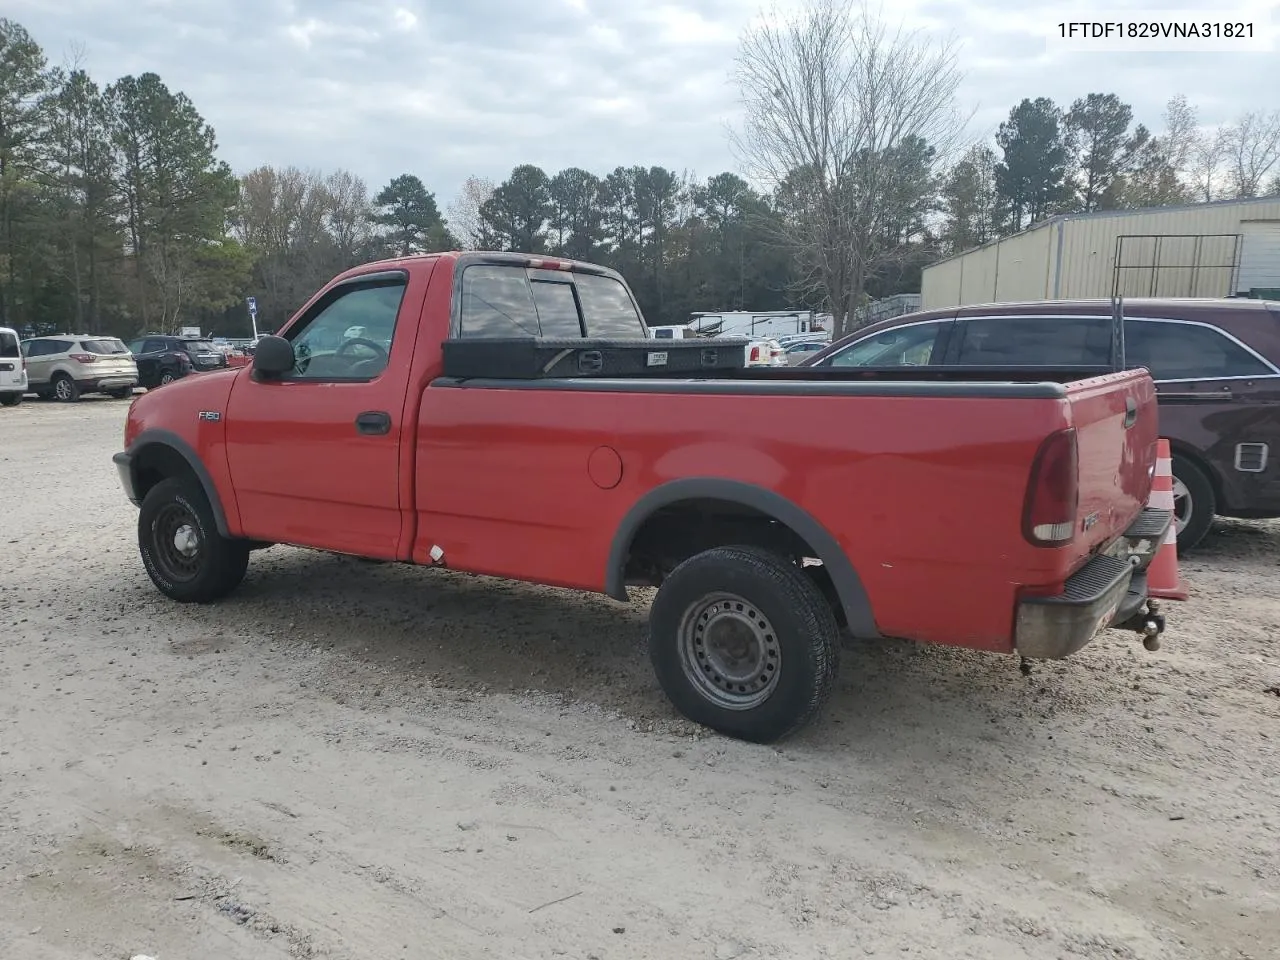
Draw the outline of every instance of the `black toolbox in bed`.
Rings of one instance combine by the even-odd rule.
[[[447,377],[465,378],[528,379],[585,377],[665,376],[695,373],[710,375],[744,369],[746,364],[747,339],[694,339],[663,341],[651,339],[531,338],[472,338],[448,339],[443,342],[443,374]]]

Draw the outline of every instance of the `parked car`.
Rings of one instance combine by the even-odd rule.
[[[28,389],[28,382],[25,361],[22,355],[19,337],[16,331],[10,328],[0,327],[0,405],[13,406],[20,403]]]
[[[1160,404],[1160,431],[1171,443],[1179,549],[1192,549],[1206,536],[1215,515],[1242,518],[1280,518],[1280,460],[1269,455],[1280,448],[1280,302],[1245,299],[1124,299],[1127,365],[1149,369],[1155,381]],[[1024,369],[1033,365],[1089,364],[1107,355],[1112,304],[1102,300],[1020,302],[950,308],[895,317],[850,334],[807,362],[815,366],[843,367],[1009,365]]]
[[[788,365],[798,365],[828,347],[828,341],[804,340],[797,340],[783,346]]]
[[[187,378],[132,403],[116,464],[128,499],[140,506],[137,533],[142,564],[160,593],[180,602],[212,602],[232,592],[246,575],[251,551],[279,543],[598,592],[626,602],[628,585],[658,586],[650,617],[649,653],[661,685],[678,708],[695,721],[746,740],[773,741],[810,721],[834,686],[842,622],[856,638],[896,637],[1046,658],[1069,657],[1107,626],[1160,631],[1147,602],[1145,569],[1172,520],[1172,511],[1145,509],[1156,463],[1157,415],[1154,386],[1145,370],[1090,377],[1007,371],[985,383],[960,370],[916,381],[898,375],[749,369],[659,375],[643,372],[653,343],[622,277],[601,267],[511,254],[448,253],[386,261],[349,270],[327,284],[275,335],[260,338],[252,367]],[[550,316],[585,334],[578,360],[557,338],[551,364],[532,363],[529,337]],[[352,320],[359,316],[368,336],[331,347]],[[487,359],[505,376],[449,375]],[[603,367],[593,338],[608,338],[616,367]],[[618,343],[635,339],[634,376],[617,374],[632,349]]]
[[[229,366],[226,355],[209,340],[197,338],[158,334],[147,334],[130,342],[130,347],[137,362],[141,385],[150,390],[182,378],[193,372],[223,369]]]
[[[788,365],[784,349],[776,340],[769,338],[752,339],[747,346],[747,353],[746,366],[751,367],[775,367]],[[727,339],[741,339],[731,337]]]
[[[62,402],[76,402],[83,394],[102,393],[121,399],[131,397],[138,382],[138,368],[125,343],[113,337],[64,334],[27,339],[20,344],[25,360],[29,391],[44,399],[53,398]]]

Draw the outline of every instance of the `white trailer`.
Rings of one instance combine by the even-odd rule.
[[[727,311],[714,313],[704,312],[694,313],[689,325],[701,336],[717,336],[759,338],[775,338],[794,335],[820,334],[831,331],[830,315],[818,314],[811,311]]]

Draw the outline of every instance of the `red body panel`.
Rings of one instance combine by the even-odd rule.
[[[250,369],[189,378],[135,402],[125,443],[146,429],[172,430],[196,448],[225,507],[229,534],[373,557],[431,563],[435,546],[449,568],[587,590],[604,591],[611,547],[623,517],[645,494],[670,481],[694,477],[726,478],[770,490],[802,509],[834,538],[860,576],[881,634],[994,650],[1011,650],[1015,604],[1023,592],[1052,593],[1101,545],[1119,534],[1140,511],[1149,491],[1156,433],[1154,391],[1145,372],[1133,372],[1071,384],[1065,399],[949,398],[922,396],[772,396],[525,390],[433,384],[441,369],[440,341],[448,335],[455,259],[446,254],[361,269],[406,269],[410,277],[385,373],[369,383],[256,382]],[[1080,451],[1080,500],[1076,542],[1054,550],[1033,546],[1021,534],[1030,466],[1046,436],[1074,426]],[[354,432],[355,415],[372,409],[391,413],[390,435],[365,437]],[[225,413],[217,423],[197,419],[200,409]],[[1125,428],[1127,399],[1137,408],[1137,423]]]

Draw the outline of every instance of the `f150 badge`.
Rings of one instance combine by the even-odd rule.
[[[198,412],[198,420],[214,422],[220,421],[221,415],[219,411],[213,411],[203,410]]]

